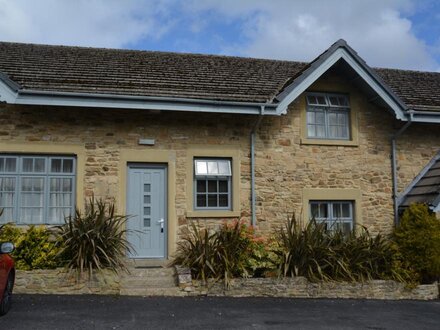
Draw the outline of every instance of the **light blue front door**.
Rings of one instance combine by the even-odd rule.
[[[127,228],[129,231],[127,235],[128,241],[132,244],[134,251],[128,254],[130,258],[166,258],[166,252],[167,223],[166,210],[166,166],[154,166],[131,164],[128,168],[127,207],[127,214],[131,217],[128,221]]]

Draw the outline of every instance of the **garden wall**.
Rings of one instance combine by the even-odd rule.
[[[233,279],[230,284],[230,287],[226,290],[223,282],[209,282],[207,286],[202,285],[200,281],[189,280],[188,276],[184,274],[179,275],[179,285],[181,289],[189,295],[227,296],[230,297],[279,297],[302,298],[334,298],[357,299],[379,299],[400,300],[404,299],[423,300],[433,300],[439,298],[439,288],[437,283],[428,285],[420,285],[412,289],[406,288],[404,284],[393,281],[376,280],[364,283],[330,282],[311,283],[305,277],[285,278],[265,278]]]
[[[27,271],[17,270],[14,289],[14,293],[23,294],[104,294],[119,294],[120,290],[120,280],[118,275],[110,271],[104,271],[99,274],[93,274],[89,281],[86,275],[85,278],[78,280],[75,273],[70,273],[61,268],[59,269],[52,269]]]
[[[406,288],[403,284],[397,282],[379,280],[363,283],[351,283],[331,282],[311,283],[304,277],[288,278],[265,278],[233,279],[228,290],[225,290],[223,282],[210,281],[208,287],[202,285],[200,281],[192,280],[190,275],[178,270],[178,280],[181,293],[176,296],[199,296],[203,295],[214,296],[245,297],[279,297],[302,298],[340,298],[363,299],[383,299],[398,300],[402,299],[431,300],[439,298],[439,288],[437,283],[428,285],[420,285],[413,289]],[[121,282],[119,275],[109,271],[98,274],[94,274],[89,281],[87,278],[77,281],[75,276],[62,269],[51,270],[17,271],[14,292],[20,294],[120,294]]]

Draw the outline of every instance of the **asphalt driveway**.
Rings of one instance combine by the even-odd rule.
[[[194,298],[102,296],[15,295],[13,309],[5,316],[0,318],[0,329],[153,329],[324,329],[439,329],[440,319],[440,301],[423,302],[415,301],[391,301],[307,299],[255,298]]]

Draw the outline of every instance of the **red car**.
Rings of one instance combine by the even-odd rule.
[[[11,306],[11,302],[12,294],[15,278],[15,273],[14,262],[9,254],[14,250],[14,245],[11,243],[0,243],[0,316],[6,314],[9,310]]]

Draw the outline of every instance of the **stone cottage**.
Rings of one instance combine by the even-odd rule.
[[[192,218],[214,223],[227,219],[242,219],[268,233],[284,221],[294,211],[306,221],[312,217],[327,224],[329,229],[341,226],[347,230],[361,224],[374,232],[391,230],[400,210],[415,201],[426,202],[433,211],[440,211],[440,73],[370,68],[345,41],[339,40],[310,63],[205,55],[8,43],[0,42],[0,207],[4,209],[1,222],[13,221],[18,224],[58,224],[77,207],[81,209],[90,196],[116,201],[118,212],[131,215],[128,227],[139,232],[128,237],[137,249],[132,258],[167,258],[172,256],[181,228]]]

